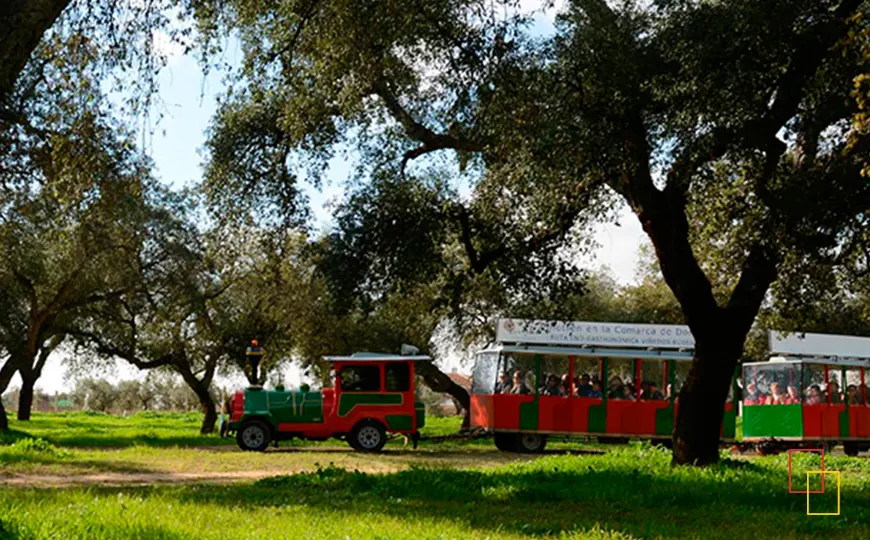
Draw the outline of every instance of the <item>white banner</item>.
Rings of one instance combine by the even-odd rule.
[[[694,339],[688,326],[674,325],[630,324],[594,322],[572,322],[514,319],[498,319],[495,339],[502,343],[526,343],[533,344],[643,347],[681,349],[694,349]]]
[[[776,331],[769,331],[769,338],[770,353],[775,354],[787,354],[807,356],[816,356],[854,358],[870,358],[870,338],[862,337],[837,335],[804,333],[787,333]]]

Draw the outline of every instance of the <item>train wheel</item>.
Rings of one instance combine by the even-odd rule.
[[[853,443],[845,442],[843,446],[845,454],[852,457],[858,456],[859,452],[859,448],[857,444]]]
[[[529,433],[518,434],[516,438],[516,445],[518,450],[523,453],[538,453],[543,451],[546,445],[547,439],[545,435],[534,434]]]
[[[271,430],[265,423],[259,420],[251,420],[242,425],[238,431],[236,437],[237,443],[242,450],[251,451],[265,451],[269,444],[271,439]]]
[[[352,431],[350,435],[349,441],[352,447],[356,450],[364,452],[380,452],[386,443],[386,431],[381,423],[374,421],[364,421],[357,424]]]
[[[516,452],[517,450],[516,443],[517,439],[515,434],[501,433],[494,433],[494,442],[497,449],[503,452]]]

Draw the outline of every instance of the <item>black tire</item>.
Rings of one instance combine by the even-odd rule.
[[[543,451],[547,442],[547,436],[533,433],[522,433],[516,435],[516,442],[515,442],[517,450],[522,453],[539,453]]]
[[[272,437],[270,428],[265,422],[258,420],[251,420],[244,423],[238,430],[236,436],[237,444],[242,450],[249,451],[265,451],[271,441]]]
[[[516,434],[508,433],[494,433],[494,442],[497,449],[503,452],[517,452],[516,443],[517,438]]]
[[[384,427],[380,422],[374,421],[362,421],[357,424],[351,432],[348,441],[352,448],[357,451],[366,452],[380,452],[386,443],[386,431]]]
[[[854,457],[858,456],[860,450],[858,445],[854,443],[846,442],[843,444],[844,452],[847,456]]]

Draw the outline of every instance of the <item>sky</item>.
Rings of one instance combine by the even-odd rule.
[[[159,76],[160,111],[164,114],[153,134],[145,143],[146,151],[155,162],[157,178],[175,187],[182,187],[199,181],[201,177],[202,151],[206,136],[205,131],[216,108],[216,98],[224,89],[220,74],[215,72],[206,78],[195,59],[181,54],[180,48],[158,37],[157,42],[168,56],[168,63]],[[638,261],[638,249],[645,237],[637,219],[628,208],[621,208],[616,222],[597,224],[594,233],[595,241],[599,246],[588,260],[580,261],[583,268],[608,270],[619,284],[633,283]],[[330,225],[332,216],[330,204],[340,199],[344,182],[350,175],[352,163],[338,157],[331,161],[326,180],[319,190],[307,185],[315,228],[322,230]],[[63,364],[64,352],[59,352],[48,360],[37,387],[50,394],[70,390],[73,383]],[[136,378],[141,374],[135,368],[119,362],[115,370],[100,374],[113,381]],[[553,32],[554,9],[536,16],[532,32],[544,34]],[[216,381],[222,386],[239,387],[245,384],[243,376]],[[286,382],[291,385],[299,384],[299,374],[291,370],[285,373]],[[467,364],[460,365],[460,358],[448,361],[447,369],[458,368],[468,370]],[[525,0],[521,4],[527,11],[541,2]],[[233,64],[239,51],[229,50],[226,60]],[[21,385],[17,374],[11,386]]]

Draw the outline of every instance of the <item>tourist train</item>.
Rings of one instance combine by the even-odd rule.
[[[543,451],[549,439],[585,438],[607,443],[643,440],[669,445],[679,408],[679,391],[689,375],[695,344],[688,326],[640,324],[499,319],[494,343],[475,354],[470,401],[470,426],[492,437],[498,450],[531,453]],[[754,445],[761,453],[801,447],[828,448],[841,444],[849,456],[870,448],[870,406],[866,380],[870,375],[870,338],[816,334],[770,332],[770,361],[744,363],[733,374],[723,412],[720,433],[722,444]],[[425,421],[424,406],[416,398],[415,365],[431,359],[413,352],[401,355],[361,353],[345,357],[325,357],[332,366],[333,387],[312,393],[306,387],[297,392],[268,391],[256,386],[235,393],[231,400],[222,432],[235,433],[240,448],[262,451],[271,443],[292,438],[324,440],[332,437],[347,441],[357,451],[381,451],[390,433],[407,437],[416,443]],[[738,417],[742,418],[742,436],[738,436]]]

